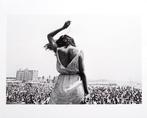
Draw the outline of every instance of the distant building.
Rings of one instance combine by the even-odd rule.
[[[38,71],[36,70],[30,70],[26,69],[24,70],[18,70],[16,73],[16,80],[23,81],[28,81],[37,80],[38,78]]]
[[[12,80],[12,81],[17,79],[15,78],[17,77],[6,77],[6,80]]]
[[[6,77],[6,81],[7,83],[11,82],[15,82],[16,81],[16,77]]]

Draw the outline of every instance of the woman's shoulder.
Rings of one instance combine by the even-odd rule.
[[[78,57],[84,58],[84,55],[83,50],[79,49],[81,48],[71,47],[70,50],[71,48],[70,53],[71,53],[75,55],[78,55]]]
[[[80,48],[72,46],[68,46],[67,48],[63,47],[57,48],[57,52],[60,51],[67,52],[71,54],[82,54],[83,56],[83,52]]]
[[[83,50],[78,47],[70,46],[68,46],[69,51],[70,50],[79,51],[79,52]]]
[[[70,53],[78,54],[80,51],[77,47],[71,46],[70,47],[69,45],[68,50]]]

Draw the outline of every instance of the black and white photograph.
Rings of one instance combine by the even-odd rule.
[[[89,15],[64,15],[10,15],[7,19],[7,67],[6,90],[6,104],[142,104],[141,61],[141,38],[140,19],[136,16],[111,16]]]
[[[146,118],[147,100],[147,43],[147,13],[147,2],[144,0],[62,0],[0,0],[0,79],[0,118],[64,118],[138,118]]]

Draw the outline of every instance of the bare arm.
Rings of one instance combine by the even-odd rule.
[[[56,34],[65,29],[65,28],[62,27],[48,34],[47,36],[48,40],[51,36],[53,38]],[[50,41],[50,40],[49,39],[49,41]]]
[[[56,52],[57,46],[57,45],[54,39],[53,38],[56,34],[65,29],[68,28],[69,24],[70,26],[70,21],[66,21],[68,22],[64,22],[66,23],[63,25],[64,26],[48,34],[47,36],[49,43],[50,44],[46,44],[45,47],[50,49],[54,51],[55,52]]]
[[[83,57],[81,56],[79,56],[79,74],[81,78],[82,81],[85,94],[85,95],[89,94],[87,86],[87,82],[86,77],[84,70],[84,68]]]
[[[47,38],[54,37],[56,34],[65,29],[68,28],[71,22],[72,21],[66,21],[64,25],[60,28],[52,32],[47,35]]]

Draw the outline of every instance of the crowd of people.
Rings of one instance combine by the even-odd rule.
[[[7,87],[6,91],[7,99],[6,97],[7,101],[7,104],[44,104],[45,101],[50,97],[51,89],[52,89],[47,83],[41,84],[40,84],[24,83],[24,85],[20,84],[14,84],[14,85],[12,84],[8,86]]]
[[[141,104],[142,102],[142,91],[141,89],[130,86],[102,86],[96,85],[98,86],[88,85],[89,90],[90,94],[89,97],[87,97],[83,100],[87,103],[85,104]],[[51,91],[53,86],[49,86],[49,84],[47,83],[36,84],[28,83],[18,84],[14,84],[12,83],[11,85],[7,85],[6,92],[6,99],[7,104],[48,104],[48,99],[49,101]]]
[[[85,102],[88,104],[141,104],[142,102],[142,93],[141,89],[132,87],[130,86],[97,86],[95,87],[91,86],[90,88],[89,86],[90,96],[90,97],[85,99]]]

